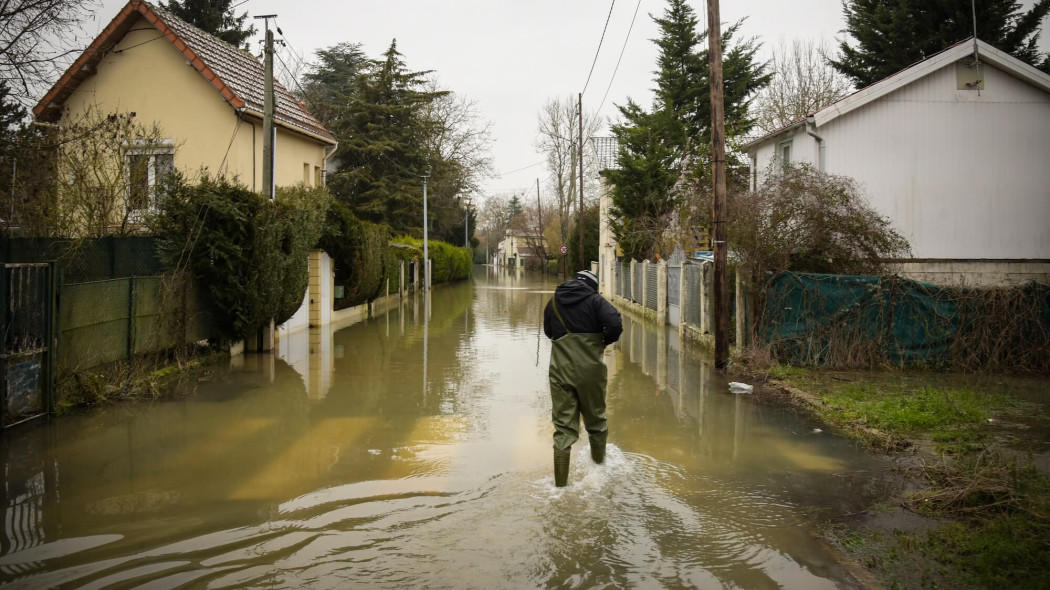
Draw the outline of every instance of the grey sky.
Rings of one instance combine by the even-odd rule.
[[[370,57],[377,57],[395,39],[411,70],[434,70],[444,86],[475,101],[482,116],[492,122],[495,169],[503,175],[485,183],[486,193],[535,191],[535,179],[548,176],[535,149],[537,114],[547,98],[558,96],[575,97],[584,87],[611,4],[610,0],[534,0],[514,2],[499,0],[397,0],[375,1],[309,0],[249,0],[236,9],[253,15],[276,13],[285,37],[298,54],[309,58],[315,50],[342,42],[359,42]],[[623,104],[629,96],[647,107],[650,101],[657,29],[649,14],[660,15],[667,2],[663,0],[616,0],[600,54],[583,101],[585,110],[594,111],[610,89],[600,112],[604,120],[616,114],[614,104]],[[747,17],[741,33],[761,39],[767,50],[782,38],[832,39],[843,26],[841,0],[721,0],[723,24]],[[96,21],[85,25],[100,31],[126,1],[104,0]],[[702,24],[706,24],[706,0],[690,0]],[[624,42],[637,5],[637,17],[628,42]],[[613,80],[613,71],[622,49],[624,56]]]

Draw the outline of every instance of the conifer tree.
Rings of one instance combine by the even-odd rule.
[[[388,224],[396,233],[414,232],[422,229],[422,175],[428,172],[430,158],[423,141],[429,132],[431,123],[421,116],[422,107],[446,93],[423,90],[429,71],[413,72],[408,70],[394,40],[381,59],[372,62],[366,72],[359,75],[351,103],[339,130],[340,145],[336,154],[340,169],[329,178],[329,185],[335,197],[347,203],[358,217],[370,221]]]
[[[248,38],[256,31],[254,24],[245,29],[244,24],[247,18],[247,12],[237,16],[232,6],[233,0],[170,0],[162,6],[181,19],[211,34],[236,47],[246,47]]]
[[[1050,11],[1050,0],[1037,0],[1029,10],[1023,11],[1016,0],[975,0],[974,4],[957,0],[843,0],[846,30],[853,42],[844,39],[839,45],[840,57],[830,62],[838,71],[850,78],[858,88],[865,87],[972,36],[974,31],[973,11],[976,10],[976,31],[978,39],[1050,73],[1050,54],[1039,53],[1038,46],[1042,22]]]
[[[654,80],[657,84],[653,108],[649,112],[633,101],[619,108],[622,121],[611,128],[619,143],[618,169],[608,171],[608,178],[613,185],[611,225],[627,257],[644,258],[650,256],[658,235],[679,203],[671,191],[683,162],[688,157],[701,162],[694,167],[695,173],[704,178],[710,171],[706,158],[711,141],[709,54],[702,46],[708,32],[698,30],[698,20],[687,0],[669,0],[662,18],[654,18],[662,32],[656,41],[659,51]],[[747,134],[755,125],[747,109],[755,93],[769,82],[771,76],[765,63],[757,61],[758,42],[753,39],[734,41],[742,21],[726,28],[722,35],[725,119],[726,136],[731,139]]]

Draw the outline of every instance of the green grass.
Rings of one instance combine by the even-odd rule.
[[[1003,396],[960,389],[941,389],[926,387],[908,390],[892,390],[868,384],[847,384],[829,389],[821,398],[830,406],[829,411],[837,422],[860,423],[894,434],[904,436],[927,434],[940,442],[973,442],[981,436],[974,429],[982,424],[991,416],[1012,403]]]

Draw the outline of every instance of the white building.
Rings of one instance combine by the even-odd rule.
[[[900,264],[901,274],[938,283],[1007,284],[1034,279],[1050,283],[1050,76],[981,41],[970,39],[867,87],[781,129],[744,145],[751,160],[752,184],[761,182],[765,171],[784,162],[807,162],[829,173],[852,177],[863,187],[871,203],[910,242],[914,258]]]
[[[516,268],[524,268],[541,262],[537,261],[532,261],[536,256],[525,234],[508,229],[504,238],[497,244],[495,265]]]

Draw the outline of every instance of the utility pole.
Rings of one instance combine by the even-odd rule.
[[[544,226],[542,220],[542,205],[540,195],[540,184],[538,176],[536,179],[537,195],[537,207],[538,229],[539,235],[536,239],[540,247],[540,252],[542,255],[542,262],[541,271],[543,276],[547,276],[546,247],[544,233]]]
[[[430,286],[429,266],[428,232],[427,199],[427,191],[429,172],[428,170],[428,174],[422,176],[423,180],[423,235],[424,257],[423,263],[424,269],[424,290],[429,291]]]
[[[726,237],[726,172],[724,126],[724,88],[722,64],[722,46],[720,30],[719,0],[708,0],[708,31],[710,66],[710,86],[712,125],[713,208],[714,238],[714,275],[713,280],[715,316],[715,365],[717,369],[724,369],[728,363],[728,286],[726,280],[727,246]]]
[[[274,94],[273,71],[273,48],[274,42],[273,33],[269,28],[269,19],[276,18],[277,14],[272,14],[253,17],[257,19],[264,19],[265,36],[264,57],[265,78],[264,87],[263,140],[263,174],[262,183],[264,196],[271,202],[275,197],[275,176],[274,171],[275,163]]]
[[[584,261],[583,215],[584,201],[584,177],[583,172],[584,168],[583,159],[583,129],[582,92],[578,94],[579,146],[578,152],[579,156],[579,191],[578,226],[579,270],[585,270]]]

